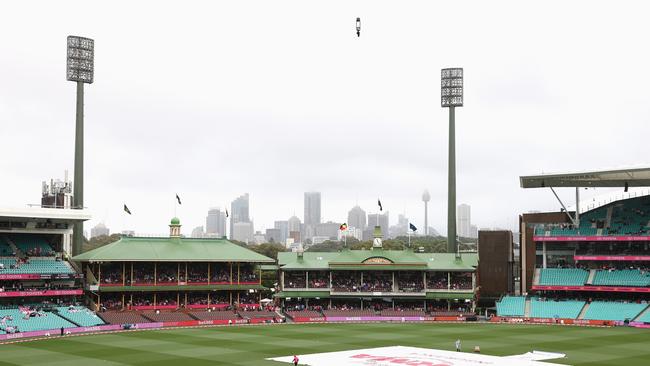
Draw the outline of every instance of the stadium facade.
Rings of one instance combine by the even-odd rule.
[[[650,323],[650,209],[650,196],[630,194],[626,197],[580,212],[579,189],[583,187],[622,187],[626,192],[629,187],[646,186],[650,183],[650,169],[631,169],[521,177],[522,188],[570,187],[576,189],[576,211],[569,211],[561,200],[562,210],[558,212],[520,214],[520,296],[507,296],[497,303],[497,311],[499,316],[529,319],[551,319],[559,321],[597,323],[602,322],[612,322],[639,324]]]
[[[272,259],[230,242],[224,238],[220,239],[185,238],[180,235],[180,220],[174,217],[170,223],[170,237],[123,237],[115,242],[76,256],[73,260],[79,262],[86,279],[86,286],[91,308],[101,312],[103,317],[121,317],[110,312],[139,311],[154,311],[153,315],[159,315],[160,310],[176,311],[180,309],[200,311],[231,309],[257,309],[262,299],[261,290],[267,289],[261,284],[261,265],[275,263]],[[192,320],[192,315],[178,313],[170,318]],[[132,313],[130,317],[138,317],[139,313]]]
[[[473,313],[475,306],[478,258],[477,253],[462,253],[459,257],[452,253],[417,253],[410,249],[402,250],[384,250],[381,244],[381,229],[376,227],[373,247],[368,250],[353,250],[347,249],[337,252],[278,252],[279,280],[279,291],[276,295],[285,309],[311,309],[333,317],[335,311],[344,314],[364,314],[370,316],[390,313],[399,315],[406,311],[410,314],[442,313],[455,315]]]

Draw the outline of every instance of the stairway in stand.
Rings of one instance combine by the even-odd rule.
[[[596,270],[592,269],[593,270],[590,270],[589,276],[586,283],[588,285],[593,285],[593,281],[595,277],[596,273]]]
[[[540,268],[536,268],[534,274],[533,281],[533,285],[539,285],[539,282],[541,273],[541,269]]]
[[[578,319],[583,319],[583,318],[586,313],[588,309],[590,304],[587,302],[585,302],[585,304],[579,314],[577,318]]]
[[[646,314],[650,314],[650,306],[648,306],[645,310],[640,313],[639,314],[637,317],[635,317],[633,321],[640,321],[640,319],[643,319]]]

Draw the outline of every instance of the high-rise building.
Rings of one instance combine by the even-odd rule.
[[[320,192],[304,192],[304,220],[305,230],[304,237],[309,238],[315,235],[315,229],[317,224],[321,223],[321,196]]]
[[[254,233],[253,238],[253,243],[258,244],[256,245],[263,244],[265,241],[266,243],[266,236],[262,232],[258,231]]]
[[[354,227],[361,230],[365,230],[367,226],[366,217],[366,212],[357,205],[351,209],[348,213],[348,221],[347,223],[349,227]]]
[[[234,240],[246,243],[250,243],[254,242],[254,228],[252,222],[237,222],[232,225],[233,226],[233,230],[231,234],[231,239]]]
[[[301,232],[299,231],[289,231],[289,238],[287,239],[287,243],[290,239],[293,243],[301,243]]]
[[[301,225],[302,227],[301,221],[298,217],[294,216],[293,216],[287,221],[288,227],[288,231],[291,232],[300,232],[301,230]]]
[[[315,231],[315,236],[328,237],[332,240],[337,240],[338,236],[338,232],[341,225],[341,223],[337,223],[329,221],[329,222],[316,224]]]
[[[219,208],[210,208],[207,215],[206,220],[205,232],[208,237],[222,237],[226,235],[226,222],[225,211],[223,211]]]
[[[424,235],[426,236],[430,235],[429,231],[428,220],[428,203],[430,200],[430,193],[426,190],[425,190],[422,195],[422,199],[424,203]]]
[[[363,235],[364,240],[372,240],[374,233],[374,226],[380,226],[381,228],[383,238],[388,238],[389,232],[389,212],[387,211],[383,214],[367,214],[368,219],[367,222],[368,224],[366,230],[364,230]]]
[[[457,232],[459,237],[474,237],[471,229],[472,224],[471,223],[471,209],[470,205],[465,204],[461,204],[457,206]]]
[[[265,241],[268,243],[280,243],[284,244],[286,239],[282,239],[282,234],[280,229],[274,228],[268,228],[270,229],[266,229],[265,237]]]
[[[245,192],[245,194],[235,199],[231,204],[230,218],[230,222],[231,238],[236,240],[232,233],[234,232],[234,227],[236,223],[250,223],[249,210],[249,194]],[[252,238],[253,231],[251,232],[251,240]]]
[[[105,224],[100,222],[94,227],[91,230],[90,236],[91,238],[104,235],[106,236],[110,235],[110,230],[105,225]]]
[[[477,226],[472,224],[471,226],[470,224],[470,233],[469,237],[472,238],[478,238],[478,228]]]
[[[393,238],[401,236],[405,236],[408,235],[409,227],[409,220],[403,214],[399,214],[398,217],[398,223],[395,225],[390,227],[390,235],[389,237]]]
[[[288,221],[275,221],[274,224],[274,228],[280,230],[279,239],[280,240],[276,240],[276,242],[283,243],[285,243],[288,236],[289,231],[288,228]]]
[[[204,228],[203,226],[199,226],[197,227],[196,227],[192,230],[191,235],[192,238],[203,238],[205,235]]]

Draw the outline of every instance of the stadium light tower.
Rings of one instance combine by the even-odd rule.
[[[75,142],[75,151],[73,193],[73,208],[79,209],[83,209],[83,179],[84,137],[83,109],[84,101],[84,83],[93,83],[94,79],[94,40],[87,38],[75,36],[68,36],[67,41],[67,80],[77,82],[76,119]],[[83,222],[74,223],[73,236],[72,255],[78,255],[81,251],[83,240]]]
[[[456,182],[455,159],[455,107],[463,107],[463,68],[447,68],[441,70],[441,106],[444,108],[449,108],[449,135],[448,190],[448,210],[447,243],[447,251],[450,253],[458,253],[458,249],[456,237]]]

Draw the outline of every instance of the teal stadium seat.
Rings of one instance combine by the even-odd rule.
[[[54,254],[52,247],[48,244],[45,238],[37,235],[29,234],[9,234],[9,237],[14,243],[23,253],[27,254],[31,251],[40,250],[41,255],[45,255],[50,253]]]
[[[619,302],[615,302],[594,301],[590,305],[585,314],[583,319],[594,320],[603,320],[622,321],[626,319],[632,320],[642,312],[647,306],[647,304],[625,303]]]
[[[6,320],[6,326],[17,326],[20,332],[25,332],[43,330],[53,330],[60,329],[61,327],[68,328],[75,327],[77,326],[53,313],[47,312],[42,312],[43,316],[31,317],[24,319],[25,314],[18,309],[7,309],[3,310],[0,310],[0,318],[6,316],[11,316],[12,320]],[[3,325],[3,330],[5,329]]]
[[[504,296],[497,304],[497,316],[524,316],[525,312],[525,297],[517,296]]]
[[[620,286],[641,287],[650,286],[650,273],[638,270],[626,269],[624,270],[616,270],[612,271],[606,270],[597,270],[593,282],[594,285],[607,286]]]
[[[0,256],[13,256],[14,253],[13,252],[10,246],[1,235],[0,237]]]
[[[52,259],[42,259],[30,258],[29,263],[21,264],[19,268],[11,268],[11,265],[16,265],[16,259],[1,258],[0,263],[4,263],[4,269],[0,269],[0,274],[75,274],[74,270],[65,262]]]
[[[594,236],[598,235],[597,221],[603,223],[607,220],[607,213],[609,208],[612,207],[612,214],[608,227],[602,229],[601,235],[608,235],[612,236],[623,235],[633,235],[650,236],[650,230],[648,224],[650,221],[650,196],[644,196],[635,198],[619,201],[582,213],[580,219],[580,226],[577,228],[567,228],[555,227],[549,228],[551,236]],[[543,230],[536,229],[536,235],[545,235],[537,233]]]
[[[536,298],[531,298],[531,308],[530,317],[537,318],[553,318],[574,319],[578,317],[585,304],[585,301],[566,300],[568,301],[554,301],[550,300],[542,301]]]
[[[58,315],[77,324],[81,326],[92,326],[101,325],[105,324],[103,320],[96,315],[95,313],[84,307],[80,306],[75,306],[72,312],[69,307],[57,307]]]
[[[540,272],[539,285],[556,286],[582,286],[587,282],[590,272],[582,269],[570,269],[548,268],[546,269],[541,269]]]

